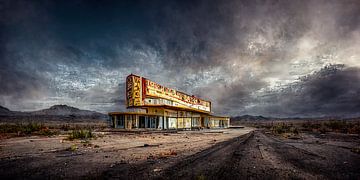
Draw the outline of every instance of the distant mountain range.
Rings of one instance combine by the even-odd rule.
[[[12,111],[9,110],[9,109],[2,106],[0,106],[0,115],[4,114],[8,114],[12,112]]]
[[[73,107],[65,105],[54,105],[47,109],[43,109],[41,110],[28,112],[12,111],[5,107],[0,106],[0,117],[30,117],[34,116],[39,117],[43,116],[50,117],[48,116],[55,117],[68,117],[76,119],[78,118],[82,119],[86,118],[93,119],[106,119],[107,115],[100,113],[95,111],[83,110]]]
[[[246,121],[250,122],[255,121],[266,121],[285,120],[310,120],[308,119],[317,120],[344,120],[359,119],[358,117],[354,117],[350,118],[344,117],[328,116],[322,117],[289,117],[285,118],[271,117],[258,116],[248,115],[244,115],[240,116],[234,116],[230,118],[231,122],[237,122],[242,121],[242,122]]]
[[[244,115],[243,116],[239,116],[231,117],[231,120],[234,121],[241,121],[239,120],[246,121],[250,121],[265,120],[270,120],[274,118],[271,118],[260,116]]]
[[[105,114],[94,111],[84,110],[66,105],[54,105],[49,108],[36,111],[25,112],[17,111],[12,111],[5,107],[0,106],[0,121],[3,120],[19,119],[23,118],[28,119],[41,119],[45,121],[50,120],[68,120],[72,121],[81,120],[91,119],[96,120],[106,120],[108,116]],[[240,116],[235,116],[230,118],[231,122],[235,122],[246,121],[250,122],[255,121],[261,121],[284,120],[291,120],[312,119],[322,120],[333,119],[345,119],[347,118],[333,117],[329,117],[307,118],[279,118],[259,116],[247,115]]]

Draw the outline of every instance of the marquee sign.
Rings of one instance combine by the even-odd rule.
[[[126,82],[126,98],[127,106],[130,107],[148,105],[167,105],[176,107],[180,107],[193,109],[205,111],[210,112],[211,110],[211,102],[203,100],[194,96],[191,96],[184,93],[171,88],[168,88],[161,85],[152,81],[142,77],[134,75],[128,75]]]

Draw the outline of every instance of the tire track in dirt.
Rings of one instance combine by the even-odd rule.
[[[324,149],[332,146],[318,145],[315,149],[297,148],[286,141],[270,135],[265,134],[261,131],[257,130],[224,142],[218,143],[211,147],[202,151],[187,157],[179,157],[172,159],[167,159],[154,163],[146,162],[142,164],[133,165],[125,164],[117,168],[117,176],[113,174],[106,174],[106,178],[113,177],[123,179],[355,179],[360,176],[357,166],[348,166],[338,163],[346,160],[350,164],[358,164],[359,160],[359,156],[355,154],[348,156],[353,158],[340,158],[340,160],[335,161],[331,158],[339,156],[338,151],[342,153],[346,153],[342,148],[330,149],[328,154],[323,154],[319,153],[316,148]],[[153,171],[158,168],[160,171]]]
[[[285,140],[281,140],[273,136],[261,134],[266,139],[267,147],[272,147],[273,153],[278,155],[279,158],[293,168],[307,174],[306,179],[359,179],[360,175],[360,156],[345,149],[326,144],[310,143],[304,143],[300,140],[298,141],[302,146],[295,147],[292,143]]]
[[[252,134],[252,132],[247,134],[234,138],[230,140],[218,143],[209,148],[184,158],[185,157],[179,157],[167,159],[157,160],[148,160],[148,161],[136,164],[129,164],[125,163],[121,164],[117,164],[114,168],[103,173],[101,178],[112,179],[173,179],[175,174],[179,177],[184,176],[185,178],[189,178],[189,173],[192,173],[191,169],[196,169],[196,172],[200,170],[204,171],[213,169],[209,167],[213,167],[217,165],[221,166],[223,164],[220,162],[227,160],[231,154],[227,154],[226,152],[230,151],[236,147],[232,147],[247,140]],[[156,169],[160,169],[160,171],[153,171]],[[206,166],[203,166],[205,162]]]
[[[255,131],[245,136],[239,137],[238,141],[229,141],[221,146],[214,148],[214,147],[189,157],[175,165],[170,167],[157,177],[159,179],[280,179],[324,179],[325,177],[317,172],[309,171],[309,168],[299,168],[302,167],[292,163],[298,163],[291,160],[294,154],[298,155],[299,159],[298,160],[306,159],[318,160],[324,158],[315,154],[299,149],[267,136],[260,131]],[[278,150],[282,147],[282,151]]]
[[[252,137],[254,133],[253,132],[246,134],[228,141],[220,143],[210,148],[195,154],[184,159],[180,162],[170,167],[163,171],[160,175],[155,178],[158,179],[197,179],[205,177],[209,178],[211,174],[213,174],[214,170],[219,169],[223,166],[225,162],[232,157],[232,153],[241,146],[245,144]]]

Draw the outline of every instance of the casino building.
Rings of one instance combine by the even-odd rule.
[[[111,126],[115,128],[129,129],[190,129],[213,128],[227,128],[229,125],[229,117],[217,116],[211,114],[211,102],[203,100],[194,96],[183,93],[174,89],[168,88],[158,84],[146,78],[131,74],[126,79],[126,105],[129,110],[128,112],[110,112],[109,117],[111,122]]]

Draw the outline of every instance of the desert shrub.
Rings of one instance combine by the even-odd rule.
[[[51,136],[59,134],[59,131],[54,130],[50,130],[50,129],[46,127],[46,128],[41,129],[38,133],[40,135],[47,136]]]
[[[290,130],[291,133],[298,135],[299,133],[299,132],[298,128],[294,127],[291,127]]]
[[[71,128],[69,124],[62,124],[60,128],[61,130],[66,131],[70,130]]]
[[[302,130],[315,132],[319,132],[323,134],[329,132],[345,133],[356,134],[360,134],[360,121],[355,121],[357,122],[352,121],[340,120],[331,120],[329,121],[324,121],[320,123],[308,122],[302,124],[303,129]]]
[[[30,134],[34,132],[39,131],[44,128],[44,125],[42,124],[32,122],[30,123],[26,124],[28,125],[23,126],[23,131],[21,132],[24,132],[26,134]]]
[[[76,144],[73,144],[68,148],[65,150],[72,151],[76,151],[78,148]]]
[[[328,132],[327,128],[323,126],[318,129],[321,134],[326,134],[324,133]]]
[[[273,132],[275,132],[277,134],[281,134],[286,132],[286,131],[283,126],[276,126],[273,128]]]
[[[272,124],[268,123],[260,123],[256,126],[254,127],[258,128],[262,128],[266,129],[271,130],[271,128],[274,126]]]
[[[69,140],[82,139],[90,139],[95,137],[95,136],[91,130],[82,129],[78,130],[76,129],[74,130],[70,133],[68,138]]]
[[[33,122],[29,122],[31,123],[23,124],[19,124],[21,123],[15,124],[1,124],[0,127],[0,133],[16,133],[20,135],[28,135],[34,133],[32,132],[37,132],[46,127],[42,124],[37,123]]]
[[[278,135],[282,134],[295,135],[299,135],[300,131],[294,124],[290,123],[291,124],[282,123],[281,124],[277,124],[273,125],[270,129],[274,134],[280,134]]]
[[[303,126],[304,130],[311,131],[315,129],[319,129],[322,125],[320,123],[316,123],[308,121],[307,122],[302,124],[302,128]]]
[[[277,134],[281,134],[285,133],[289,130],[289,126],[284,123],[279,124],[275,125],[271,128],[271,129],[273,133]]]
[[[323,124],[330,129],[335,132],[348,133],[349,133],[349,132],[354,125],[355,127],[355,123],[347,122],[343,120],[344,121],[340,121],[332,120],[334,121],[330,121]]]
[[[0,133],[17,133],[19,130],[19,126],[12,124],[1,124],[0,127]]]
[[[358,124],[353,124],[352,126],[348,128],[348,133],[353,134],[360,134],[360,125]]]

